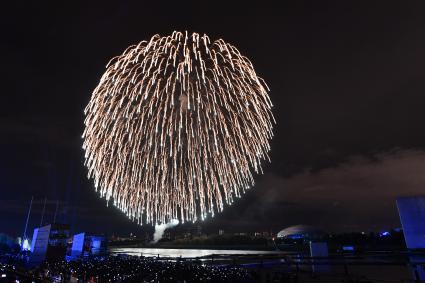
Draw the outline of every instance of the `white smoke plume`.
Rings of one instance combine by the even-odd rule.
[[[153,239],[151,243],[156,243],[162,238],[164,233],[166,229],[171,228],[179,224],[179,220],[175,219],[172,219],[170,223],[166,224],[155,225],[155,233],[154,231]]]

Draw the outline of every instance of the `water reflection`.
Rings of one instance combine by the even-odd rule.
[[[196,249],[173,249],[151,248],[111,248],[110,251],[113,254],[123,254],[141,256],[141,255],[149,257],[150,256],[171,257],[193,258],[214,255],[224,254],[228,255],[241,254],[247,255],[248,254],[276,254],[280,252],[276,251],[263,251],[241,250],[218,250]]]

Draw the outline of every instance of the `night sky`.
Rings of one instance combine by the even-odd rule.
[[[400,226],[395,203],[396,196],[425,194],[425,1],[419,1],[290,1],[286,1],[279,6],[269,4],[229,6],[231,1],[203,3],[153,4],[160,1],[117,1],[108,4],[104,1],[63,1],[26,3],[16,0],[14,6],[3,6],[0,13],[1,88],[0,113],[0,231],[16,236],[22,233],[27,210],[32,195],[35,199],[29,229],[40,224],[42,201],[47,196],[45,221],[50,222],[59,200],[58,220],[71,224],[74,232],[83,231],[125,234],[148,231],[127,219],[125,215],[113,207],[106,207],[106,201],[97,197],[92,181],[87,180],[82,148],[83,111],[110,58],[120,54],[129,46],[157,34],[166,35],[175,30],[185,30],[208,34],[212,39],[221,38],[234,45],[251,60],[258,74],[266,80],[271,89],[270,96],[275,106],[273,111],[277,121],[271,154],[272,163],[264,166],[265,175],[256,176],[256,185],[247,194],[214,218],[201,223],[205,231],[216,232],[219,228],[228,231],[278,230],[294,224],[312,224],[329,231],[376,231]]]

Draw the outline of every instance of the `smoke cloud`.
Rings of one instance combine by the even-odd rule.
[[[172,219],[170,223],[166,224],[155,225],[155,231],[153,237],[153,241],[150,243],[156,243],[162,238],[164,233],[166,229],[174,227],[179,224],[179,220],[175,219]]]

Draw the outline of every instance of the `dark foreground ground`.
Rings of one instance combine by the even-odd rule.
[[[228,255],[191,259],[129,256],[125,255],[88,258],[83,260],[46,262],[36,268],[29,268],[20,258],[11,256],[0,257],[0,282],[144,282],[271,282],[305,283],[322,282],[366,283],[371,282],[425,282],[415,279],[414,268],[424,267],[423,255],[401,254],[372,254],[359,256],[334,256],[326,258],[319,258],[304,257],[300,255]]]
[[[106,256],[82,260],[72,261],[63,261],[47,262],[36,268],[32,269],[27,269],[11,263],[4,263],[0,268],[1,274],[5,274],[7,277],[0,278],[0,282],[254,282],[252,277],[246,269],[234,266],[212,266],[193,261],[171,261],[159,260],[155,258],[151,258],[130,256]]]

